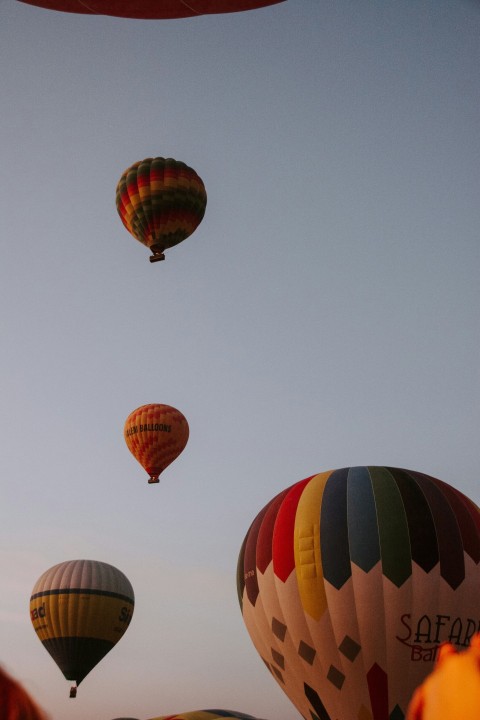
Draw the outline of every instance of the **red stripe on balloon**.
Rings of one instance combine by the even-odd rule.
[[[367,680],[373,716],[373,720],[389,720],[388,707],[388,677],[384,670],[379,665],[375,663],[371,668],[367,674]]]
[[[311,477],[299,482],[293,486],[286,495],[277,515],[277,520],[275,524],[272,544],[273,550],[273,559],[275,575],[281,580],[285,582],[295,568],[294,543],[294,534],[295,518],[299,501],[305,486],[311,479]]]

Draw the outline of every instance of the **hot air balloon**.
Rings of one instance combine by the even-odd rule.
[[[180,455],[187,443],[189,435],[189,428],[187,420],[181,412],[173,407],[163,404],[148,404],[135,409],[127,418],[124,428],[124,436],[128,448],[149,475],[148,483],[158,483],[160,474],[169,465]]]
[[[472,639],[470,648],[460,653],[449,643],[441,646],[435,669],[415,692],[408,709],[407,720],[478,720],[480,716],[480,635],[475,635]]]
[[[108,15],[127,18],[154,19],[169,19],[190,17],[207,14],[228,13],[252,10],[280,3],[285,0],[20,0],[34,6],[54,10],[75,13]]]
[[[165,259],[164,251],[180,243],[193,233],[203,218],[206,209],[207,197],[203,182],[194,170],[184,163],[173,159],[157,157],[136,162],[123,173],[116,187],[116,204],[119,215],[126,229],[140,242],[151,250],[150,262],[154,262]]]
[[[237,711],[212,709],[204,710],[193,711],[177,714],[160,716],[155,718],[151,718],[150,720],[257,720],[254,717]]]
[[[57,564],[42,574],[33,587],[30,602],[31,621],[39,639],[57,664],[67,680],[73,680],[76,684],[71,688],[70,696],[75,698],[78,685],[122,637],[129,625],[134,610],[134,593],[130,582],[120,570],[104,562],[92,560],[73,560]]]
[[[464,649],[480,626],[480,510],[470,499],[446,483],[416,471],[382,467],[352,467],[322,473],[298,482],[275,497],[258,514],[247,533],[239,555],[237,585],[244,622],[256,648],[268,669],[304,718],[327,720],[403,720],[411,695],[432,668],[440,645],[446,641]]]

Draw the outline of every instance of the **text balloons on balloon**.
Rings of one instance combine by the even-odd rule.
[[[460,648],[467,646],[478,626],[480,587],[480,511],[472,501],[445,482],[415,471],[381,467],[352,467],[322,473],[298,482],[272,499],[259,513],[247,533],[239,556],[237,584],[244,622],[255,646],[271,673],[303,716],[334,720],[338,718],[370,718],[374,720],[403,720],[412,692],[432,669],[439,646],[447,640]]]
[[[141,406],[132,412],[128,417],[124,426],[124,436],[127,446],[136,459],[149,475],[149,483],[158,483],[160,474],[183,452],[189,437],[189,425],[184,415],[177,409],[168,405],[151,403]]]

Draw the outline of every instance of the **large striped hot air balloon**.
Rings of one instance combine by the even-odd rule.
[[[191,17],[208,14],[240,12],[251,10],[280,3],[285,0],[21,0],[22,2],[52,10],[76,13],[108,15],[127,18],[152,19],[170,19]]]
[[[253,643],[271,673],[304,718],[324,720],[403,720],[412,692],[432,669],[440,645],[448,641],[460,648],[467,647],[480,622],[480,510],[466,496],[444,482],[415,471],[381,467],[353,467],[321,473],[297,483],[272,499],[254,520],[246,536],[239,556],[237,585],[244,620]]]
[[[149,261],[154,262],[165,259],[164,251],[180,243],[192,234],[203,219],[207,202],[207,196],[203,182],[194,170],[182,162],[169,158],[156,157],[137,162],[127,169],[122,175],[117,185],[116,194],[116,204],[119,215],[126,229],[140,242],[150,249],[152,253]]]
[[[43,573],[34,585],[30,600],[30,614],[32,623],[38,637],[59,667],[66,679],[73,681],[78,685],[122,637],[129,625],[134,610],[134,593],[130,582],[120,570],[106,563],[93,560],[73,560],[60,563]],[[71,698],[76,696],[76,685],[71,688]]]
[[[203,710],[191,711],[183,713],[170,715],[165,715],[149,719],[152,720],[257,720],[254,717],[237,711],[218,709],[211,709],[207,710]]]
[[[136,459],[149,475],[148,483],[158,483],[160,474],[180,455],[187,443],[189,435],[189,428],[187,420],[181,412],[175,408],[164,404],[148,404],[139,407],[128,416],[124,426],[124,435],[127,446]]]

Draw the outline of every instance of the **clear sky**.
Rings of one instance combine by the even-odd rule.
[[[279,491],[314,472],[352,465],[390,465],[420,470],[449,482],[479,503],[480,351],[480,5],[473,0],[293,0],[256,11],[173,21],[142,21],[55,13],[8,0],[0,0],[0,85],[1,351],[0,661],[21,680],[55,720],[110,720],[121,715],[139,718],[210,707],[233,708],[269,720],[295,720],[299,715],[260,661],[243,624],[236,596],[236,561],[243,538],[256,513]],[[84,557],[110,562],[128,575],[136,594],[136,611],[126,636],[81,684],[76,701],[68,698],[69,685],[35,636],[28,615],[29,593],[40,574],[57,562]],[[173,157],[194,167],[205,182],[209,202],[203,223],[192,237],[168,252],[166,262],[150,265],[147,250],[126,232],[115,210],[115,187],[123,170],[137,160],[156,155]],[[130,411],[149,401],[174,405],[188,417],[191,438],[183,454],[164,474],[160,485],[151,485],[123,442],[123,424]]]

